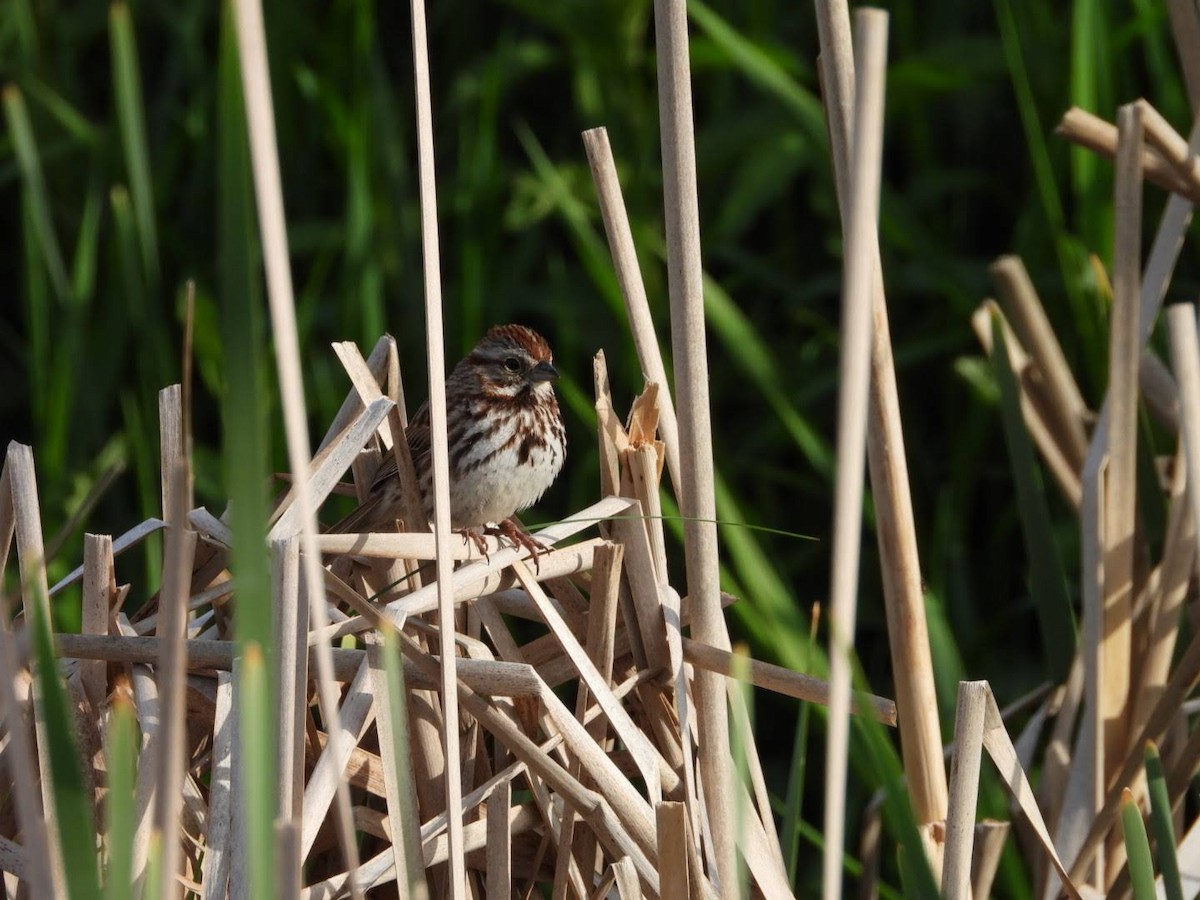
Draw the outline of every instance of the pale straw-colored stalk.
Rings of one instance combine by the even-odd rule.
[[[1116,213],[1113,258],[1113,305],[1110,330],[1108,403],[1108,465],[1104,484],[1105,530],[1102,655],[1099,714],[1104,723],[1106,779],[1126,755],[1132,643],[1132,614],[1136,504],[1137,401],[1140,343],[1137,334],[1140,288],[1142,182],[1139,161],[1143,147],[1142,110],[1134,103],[1118,110],[1119,139],[1114,192]]]
[[[869,252],[874,260],[870,403],[868,408],[867,455],[876,512],[876,530],[881,560],[889,643],[896,686],[903,760],[917,821],[924,826],[945,819],[947,791],[933,673],[904,441],[877,237],[872,232]],[[815,5],[821,54],[819,60],[837,196],[842,215],[843,236],[848,246],[850,188],[849,179],[853,153],[856,79],[847,0],[821,0]]]
[[[830,711],[827,737],[824,828],[823,889],[824,900],[838,900],[842,893],[842,858],[845,836],[845,812],[851,682],[851,656],[855,628],[865,455],[875,260],[873,249],[877,227],[882,158],[883,115],[888,16],[881,10],[863,10],[857,15],[855,120],[845,248],[839,405],[830,602]]]
[[[706,643],[726,649],[731,647],[720,603],[712,440],[710,418],[697,181],[686,6],[684,0],[655,0],[655,17],[668,276],[671,311],[673,357],[679,430],[686,576],[693,612],[693,635]],[[729,734],[724,679],[711,673],[697,672],[694,683],[699,731],[704,737],[700,747],[700,768],[713,836],[716,869],[723,889],[731,889],[736,879],[736,852],[733,828]]]
[[[309,443],[284,210],[262,11],[259,0],[236,0],[235,17],[258,214],[283,411],[288,458],[294,478],[304,572],[312,625],[319,628],[327,623],[328,617],[321,576],[321,560],[316,539],[316,512],[307,477],[310,465]],[[342,850],[348,867],[350,893],[355,900],[362,897],[354,873],[359,862],[346,783],[338,778],[335,805]],[[323,718],[333,741],[341,740],[330,648],[324,642],[318,644],[318,693]]]
[[[955,724],[954,751],[951,770],[942,877],[942,891],[946,900],[971,900],[971,876],[981,762],[983,754],[983,734],[987,711],[988,687],[987,682],[959,682]]]

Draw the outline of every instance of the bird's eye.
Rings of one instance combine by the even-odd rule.
[[[521,371],[521,365],[520,360],[515,357],[508,357],[503,362],[505,369],[510,372],[515,373]]]

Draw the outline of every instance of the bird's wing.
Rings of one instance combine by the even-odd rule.
[[[365,501],[347,516],[329,529],[330,533],[350,533],[372,529],[380,524],[376,520],[379,512],[378,508],[386,484],[399,477],[395,454],[386,453],[373,478]],[[412,417],[406,429],[406,436],[415,469],[418,473],[428,466],[428,458],[430,451],[430,431],[428,405],[424,403]]]

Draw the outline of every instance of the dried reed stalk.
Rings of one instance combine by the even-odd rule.
[[[882,158],[882,128],[888,16],[880,10],[864,10],[857,14],[855,119],[852,164],[848,172],[847,237],[844,267],[841,359],[831,585],[830,698],[825,791],[823,897],[833,900],[841,896],[851,678],[850,656],[854,639],[866,435],[875,259],[872,252],[877,221]]]
[[[22,865],[26,879],[37,896],[54,896],[55,884],[62,885],[56,874],[56,859],[62,850],[57,846],[57,835],[50,826],[52,819],[46,813],[32,777],[14,777],[17,815],[24,841]],[[20,659],[11,630],[7,593],[0,590],[0,709],[8,736],[8,763],[10,772],[32,774],[45,764],[35,756],[35,745],[22,721],[24,712],[18,685]],[[4,464],[0,472],[0,579],[2,579],[19,519],[31,513],[22,506],[18,517],[14,493],[14,470],[27,466],[28,448],[13,442],[8,446]]]
[[[666,460],[676,498],[682,506],[683,495],[677,418],[661,353],[637,257],[631,229],[621,190],[615,162],[606,128],[600,127],[584,131],[582,136],[617,277],[639,360],[648,381],[661,386],[659,427],[666,447]]]
[[[983,747],[983,736],[989,692],[987,682],[959,682],[955,727],[954,753],[951,771],[942,876],[942,891],[947,900],[970,900],[975,821]]]
[[[1102,661],[1099,714],[1104,723],[1105,774],[1107,778],[1126,754],[1130,693],[1134,545],[1136,516],[1137,376],[1140,347],[1137,332],[1140,294],[1141,174],[1139,163],[1143,148],[1142,109],[1133,103],[1118,110],[1119,145],[1116,164],[1113,302],[1109,363],[1108,410],[1108,463],[1105,485],[1105,529]]]
[[[443,751],[447,761],[459,760],[459,724],[454,641],[454,595],[451,586],[451,562],[449,553],[451,524],[449,493],[449,473],[446,425],[445,370],[432,114],[424,0],[411,0],[412,32],[418,149],[418,161],[428,368],[432,483],[434,495],[434,536],[438,551],[435,563],[438,621],[441,627],[441,697],[443,705]],[[463,823],[454,815],[449,822],[449,891],[455,900],[465,897]],[[456,810],[461,806],[462,788],[458,765],[444,766],[447,809]]]
[[[870,403],[868,409],[867,455],[876,511],[876,530],[882,564],[884,596],[900,724],[902,755],[915,813],[923,825],[945,818],[947,801],[946,775],[941,752],[941,729],[938,714],[904,442],[877,238],[873,234],[870,252],[874,260]],[[848,5],[844,0],[823,0],[816,5],[820,52],[819,63],[839,208],[842,212],[843,236],[848,241],[851,168],[857,84],[851,41]]]
[[[159,896],[168,897],[175,895],[175,880],[179,865],[180,847],[177,833],[182,804],[181,788],[184,780],[184,679],[187,666],[186,608],[197,535],[187,527],[187,511],[191,506],[191,478],[181,386],[175,385],[159,393],[160,443],[164,513],[168,528],[164,552],[164,582],[160,597],[160,654],[156,668],[159,680],[161,718],[158,736],[161,746],[158,752],[153,829],[161,843]]]
[[[1071,142],[1089,149],[1106,159],[1115,160],[1118,152],[1118,131],[1117,127],[1092,114],[1073,106],[1064,115],[1056,130],[1058,135]],[[1200,191],[1182,179],[1173,165],[1154,150],[1143,150],[1139,158],[1143,177],[1160,187],[1181,195],[1193,203],[1200,202]]]
[[[731,646],[720,603],[715,500],[703,296],[703,286],[686,8],[684,0],[655,0],[655,18],[668,274],[676,396],[682,415],[678,422],[683,491],[679,501],[684,519],[685,562],[688,588],[693,608],[693,635],[701,641],[727,650]],[[709,821],[713,831],[716,871],[722,885],[735,884],[736,856],[733,828],[729,736],[724,684],[719,676],[697,672],[694,682],[699,728],[705,739],[700,746],[700,763]]]
[[[303,386],[274,119],[261,6],[258,0],[238,0],[234,8],[253,174],[283,410],[288,459],[293,475],[306,585],[312,622],[318,628],[326,624],[327,610],[321,587],[320,558],[316,541],[316,511],[306,474],[310,469],[308,428],[305,416]],[[350,892],[354,900],[360,900],[362,894],[353,875],[358,863],[348,792],[343,781],[337,779],[336,806],[342,850],[348,866]],[[318,643],[318,689],[322,713],[331,735],[339,735],[337,699],[334,690],[332,658],[327,643]]]
[[[993,263],[989,270],[997,285],[1007,318],[1041,376],[1052,418],[1049,431],[1063,446],[1064,454],[1071,469],[1077,473],[1082,467],[1087,448],[1084,425],[1088,410],[1023,262],[1017,256],[1004,256]]]

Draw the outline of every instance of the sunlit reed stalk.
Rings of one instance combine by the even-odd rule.
[[[854,639],[863,488],[875,260],[872,235],[877,225],[882,146],[882,126],[887,38],[887,13],[866,9],[857,15],[855,120],[852,163],[849,177],[850,191],[843,289],[843,314],[838,429],[838,462],[836,475],[830,601],[831,644],[830,649],[831,710],[827,742],[827,771],[825,795],[823,890],[824,900],[837,900],[841,897],[842,873],[841,857],[845,838],[845,814],[851,669],[850,660]]]
[[[261,5],[255,0],[237,0],[235,10],[248,128],[274,338],[289,461],[294,477],[305,580],[312,622],[319,629],[328,619],[316,536],[316,519],[306,474],[309,469],[309,443],[282,194]],[[317,643],[318,675],[317,683],[321,709],[331,741],[339,741],[338,713],[330,649],[325,642]],[[360,900],[361,893],[354,875],[358,862],[347,786],[341,779],[337,780],[335,806],[342,849],[348,866],[350,891],[355,900]],[[259,890],[271,895],[269,860],[256,859]]]

